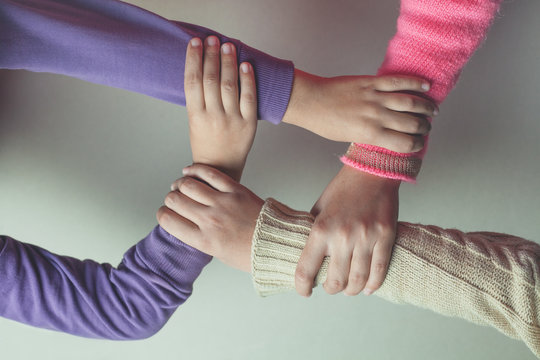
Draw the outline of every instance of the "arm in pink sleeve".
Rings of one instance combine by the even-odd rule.
[[[431,82],[431,90],[426,94],[439,105],[443,101],[455,85],[464,66],[484,39],[502,0],[402,0],[397,26],[397,32],[389,44],[384,61],[378,72],[379,75],[397,74],[421,77]],[[420,170],[422,159],[425,151],[407,154],[398,153],[376,146],[353,143],[342,158],[342,162],[359,170],[384,177],[414,182]]]

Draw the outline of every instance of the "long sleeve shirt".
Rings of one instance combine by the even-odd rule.
[[[59,256],[39,247],[23,243],[6,236],[0,236],[0,316],[38,327],[55,330],[85,337],[121,340],[146,338],[154,334],[163,326],[178,307],[185,302],[192,292],[193,283],[211,257],[183,243],[157,226],[149,235],[127,251],[116,268],[108,264],[100,264],[90,260],[83,261],[66,256]]]
[[[286,110],[291,93],[294,70],[292,62],[275,58],[235,40],[203,27],[181,22],[171,21],[133,5],[113,0],[0,0],[0,69],[23,69],[36,72],[46,72],[66,75],[91,82],[134,91],[181,105],[185,105],[183,82],[186,49],[189,40],[195,37],[204,38],[212,34],[218,36],[221,42],[232,42],[236,45],[239,61],[248,61],[253,65],[258,86],[258,104],[259,118],[276,123],[280,122]]]

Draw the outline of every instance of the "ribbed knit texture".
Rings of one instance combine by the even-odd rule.
[[[454,86],[464,66],[485,37],[488,29],[500,5],[501,0],[402,0],[397,26],[397,32],[389,44],[384,62],[379,70],[378,75],[399,74],[421,77],[431,82],[431,89],[426,95],[440,105]],[[418,174],[425,151],[405,155],[375,146],[353,143],[347,152],[341,159],[344,164],[372,174],[390,178],[413,182]]]
[[[0,5],[0,69],[23,69],[36,72],[46,72],[66,75],[84,80],[137,92],[181,105],[185,105],[183,81],[187,43],[194,37],[205,38],[211,35],[219,36],[221,43],[232,42],[237,48],[239,62],[248,61],[253,66],[257,85],[258,117],[277,124],[281,121],[289,102],[294,74],[294,68],[292,62],[275,58],[238,41],[201,26],[166,19],[136,6],[115,0],[85,0],[69,1],[47,0],[1,0]]]
[[[492,326],[508,336],[523,340],[536,356],[540,356],[540,246],[533,242],[509,235],[486,232],[463,233],[457,230],[447,230],[434,226],[417,225],[400,222],[388,273],[382,287],[374,294],[397,303],[406,303],[432,310],[443,315],[459,317],[478,324]],[[273,199],[267,199],[260,213],[255,230],[252,247],[252,271],[255,287],[260,295],[265,296],[293,289],[296,265],[307,240],[314,219],[311,214],[293,210]],[[328,256],[316,279],[318,285],[326,279]]]

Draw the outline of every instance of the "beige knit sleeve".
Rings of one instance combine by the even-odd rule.
[[[540,358],[540,246],[533,242],[509,235],[485,232],[464,233],[457,230],[446,230],[433,226],[417,225],[399,222],[398,233],[386,279],[375,295],[397,303],[406,303],[429,309],[444,315],[460,317],[478,324],[493,326],[508,336],[523,340],[536,355]],[[295,268],[313,223],[313,217],[308,213],[293,210],[273,199],[267,199],[258,218],[252,245],[252,271],[255,288],[262,297],[293,289]],[[322,283],[326,277],[327,257],[316,279],[317,284]]]

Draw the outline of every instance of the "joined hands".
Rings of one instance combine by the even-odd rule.
[[[184,177],[175,181],[157,215],[159,224],[170,233],[189,245],[218,258],[228,265],[250,272],[251,242],[257,218],[264,201],[238,183],[254,138],[257,124],[256,91],[253,69],[248,63],[241,64],[239,73],[234,45],[229,43],[220,46],[218,38],[211,36],[203,43],[197,37],[190,42],[186,56],[185,89],[194,164],[183,171]],[[385,278],[395,238],[398,210],[399,181],[381,178],[344,165],[312,208],[315,222],[296,270],[296,289],[300,295],[309,296],[324,256],[330,256],[327,279],[324,285],[326,292],[334,294],[344,290],[346,295],[370,294],[380,287]],[[420,151],[424,144],[424,137],[431,128],[428,118],[438,113],[437,108],[432,102],[410,92],[422,93],[429,90],[429,84],[420,79],[397,76],[368,77],[360,76],[321,78],[296,70],[290,102],[283,121],[301,126],[324,137],[334,140],[366,143],[402,152]]]

